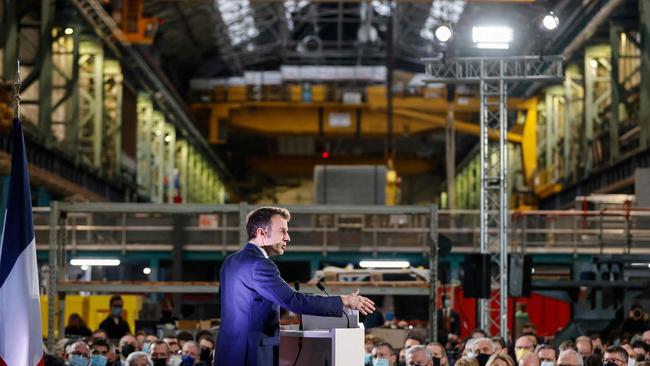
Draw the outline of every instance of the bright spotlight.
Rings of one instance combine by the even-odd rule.
[[[143,272],[145,275],[149,275],[152,271],[150,267],[145,267],[144,269],[143,267]]]
[[[543,26],[548,30],[552,30],[556,29],[559,25],[559,18],[552,12],[548,13],[550,14],[545,15],[542,21]]]
[[[472,28],[472,34],[473,42],[477,44],[477,47],[482,48],[507,49],[509,48],[509,44],[513,39],[513,31],[511,27],[497,26],[476,26]]]
[[[67,35],[72,35],[74,32],[73,28],[67,27],[66,29],[65,27],[64,33]]]
[[[81,268],[81,270],[85,271],[89,269],[89,266],[85,265],[82,265]]]
[[[440,25],[435,29],[435,33],[434,33],[437,40],[441,42],[446,42],[450,40],[453,34],[451,28],[447,25]]]

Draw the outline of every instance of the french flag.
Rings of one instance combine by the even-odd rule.
[[[33,223],[28,167],[21,121],[14,117],[12,135],[12,160],[7,205],[2,236],[0,243],[0,366],[43,366],[43,351],[38,274],[35,239]]]

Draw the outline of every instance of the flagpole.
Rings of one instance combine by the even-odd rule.
[[[14,118],[20,119],[20,99],[21,101],[20,92],[21,83],[20,74],[20,62],[18,58],[17,61],[17,66],[14,85],[14,96],[15,100],[14,113]]]

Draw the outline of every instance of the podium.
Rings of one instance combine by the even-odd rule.
[[[303,323],[307,329],[303,330],[292,329],[280,331],[280,355],[279,366],[286,366],[302,366],[356,366],[363,365],[365,353],[364,326],[354,321],[349,329],[338,320],[341,318],[321,317],[303,315]],[[328,329],[311,329],[307,325],[324,327],[328,325],[335,327]],[[301,349],[299,354],[299,345]]]

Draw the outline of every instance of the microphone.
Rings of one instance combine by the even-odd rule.
[[[330,296],[325,287],[321,282],[317,282],[316,284],[317,288],[323,292],[327,295]],[[344,307],[343,312],[344,316],[345,315],[347,322],[347,328],[350,328],[350,322],[349,317],[346,312]]]
[[[303,329],[302,315],[301,314],[297,314],[299,317],[299,330],[302,331]],[[300,282],[296,281],[294,283],[294,288],[296,292],[300,292]]]

